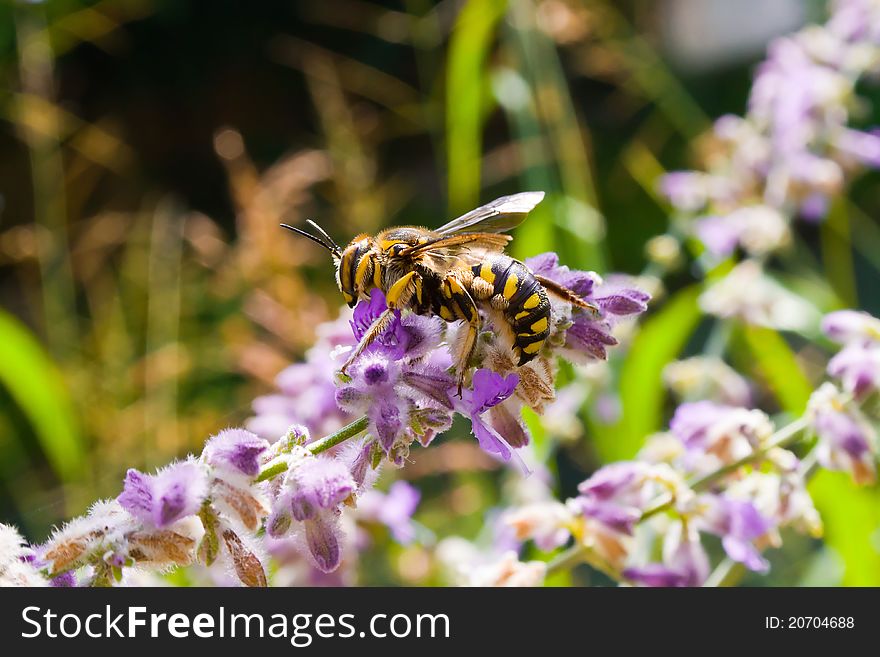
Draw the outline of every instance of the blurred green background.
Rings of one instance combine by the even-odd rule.
[[[669,208],[655,190],[663,171],[698,165],[703,134],[716,116],[744,111],[752,74],[770,38],[826,16],[824,2],[728,2],[724,0],[543,0],[247,2],[162,0],[49,1],[0,4],[0,520],[17,524],[34,541],[99,497],[117,495],[125,467],[153,468],[199,447],[210,433],[248,418],[253,397],[271,390],[274,376],[309,347],[317,324],[335,316],[340,301],[325,252],[282,234],[276,224],[316,218],[338,241],[394,224],[437,224],[501,194],[541,188],[549,197],[517,232],[512,251],[522,257],[553,249],[571,267],[650,274],[644,243],[669,229]],[[659,383],[666,362],[702,350],[711,324],[695,308],[698,279],[687,261],[666,273],[640,338],[613,365],[624,419],[603,425],[585,405],[585,429],[560,446],[550,431],[539,431],[539,449],[557,473],[562,497],[601,462],[632,456],[646,434],[663,426],[673,405]],[[880,312],[876,282],[880,257],[878,175],[869,173],[852,189],[850,211],[830,227],[800,226],[793,251],[776,262],[792,285],[825,309],[853,305]],[[795,538],[773,558],[773,574],[754,583],[880,583],[880,508],[875,490],[851,492],[846,481],[830,476],[818,504],[837,506],[825,550],[818,542]],[[475,535],[504,489],[483,460],[432,463],[429,449],[410,473],[425,494],[419,520],[439,534]],[[768,411],[794,411],[822,372],[824,355],[803,341],[744,333],[734,343],[734,364],[766,383],[758,400]],[[377,557],[372,582],[418,582]],[[870,546],[846,554],[854,522]],[[859,121],[880,124],[877,102]]]

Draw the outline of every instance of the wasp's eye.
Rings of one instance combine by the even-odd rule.
[[[407,246],[404,244],[395,244],[392,248],[393,255],[398,257]]]

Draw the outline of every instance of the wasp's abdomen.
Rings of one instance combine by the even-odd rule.
[[[493,286],[493,298],[503,309],[503,313],[513,332],[514,338],[514,350],[519,358],[518,366],[524,365],[534,358],[540,351],[550,332],[550,303],[546,292],[530,270],[521,263],[504,255],[499,255],[487,260],[483,263],[472,268],[473,274]]]

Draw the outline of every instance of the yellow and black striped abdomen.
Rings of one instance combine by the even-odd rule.
[[[546,291],[528,268],[518,261],[503,255],[499,255],[488,259],[483,263],[472,268],[475,277],[479,277],[494,287],[493,305],[500,305],[514,335],[514,349],[519,359],[518,365],[524,365],[538,354],[550,332],[550,304]]]

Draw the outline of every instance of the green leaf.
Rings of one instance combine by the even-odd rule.
[[[875,487],[857,487],[846,473],[834,472],[821,469],[809,484],[808,489],[822,517],[825,528],[825,543],[843,559],[845,566],[843,584],[849,586],[880,586],[880,501],[880,491]]]
[[[506,12],[507,0],[469,0],[459,14],[450,39],[446,94],[448,180],[450,205],[454,211],[465,211],[478,204],[480,185],[482,141],[482,127],[490,84],[487,69],[488,55],[494,39],[497,24]]]
[[[858,307],[858,302],[853,255],[851,223],[846,202],[839,197],[834,199],[826,219],[820,226],[820,235],[825,276],[845,307]]]
[[[793,352],[783,337],[773,329],[748,325],[743,331],[743,337],[754,359],[755,366],[784,409],[795,416],[800,416],[804,411],[814,387],[802,370]]]
[[[662,378],[663,368],[679,355],[698,324],[701,316],[697,301],[701,287],[694,285],[680,291],[669,300],[662,309],[645,322],[634,339],[622,368],[620,382],[622,416],[617,425],[607,428],[596,435],[596,450],[604,462],[632,458],[642,446],[647,436],[661,429],[665,394]]]
[[[78,430],[72,405],[60,373],[33,335],[22,323],[5,311],[0,311],[0,380],[30,422],[43,451],[54,470],[63,481],[74,481],[81,478],[85,470],[86,458],[85,448]]]

